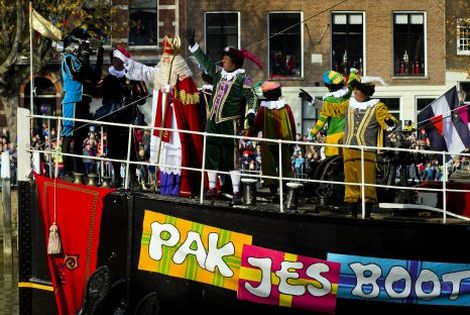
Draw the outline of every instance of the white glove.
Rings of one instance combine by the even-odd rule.
[[[350,73],[356,73],[357,74],[358,73],[358,69],[357,69],[353,67],[350,68]]]
[[[167,84],[168,85],[165,85],[163,89],[165,93],[170,93],[171,89],[171,85]]]

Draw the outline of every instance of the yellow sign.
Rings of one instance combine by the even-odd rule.
[[[146,210],[144,216],[138,270],[152,271],[171,276],[192,280],[233,290],[237,290],[243,244],[252,244],[252,236],[234,232]]]

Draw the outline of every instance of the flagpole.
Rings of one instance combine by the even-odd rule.
[[[32,3],[30,0],[29,5],[29,21],[30,41],[30,108],[31,114],[34,114],[34,99],[33,101],[34,94],[34,90],[33,63],[33,38],[32,17]]]

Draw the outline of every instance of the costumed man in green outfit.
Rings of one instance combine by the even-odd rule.
[[[346,145],[383,147],[383,142],[384,130],[391,131],[399,125],[399,121],[389,112],[385,104],[378,99],[370,99],[375,91],[375,85],[372,83],[378,80],[374,78],[363,77],[361,80],[357,79],[350,81],[350,85],[353,89],[355,95],[350,100],[345,118],[344,143]],[[344,148],[343,153],[345,180],[346,183],[362,183],[361,149],[356,148]],[[376,150],[364,150],[364,184],[376,184]],[[361,186],[346,184],[344,200],[347,205],[349,205],[353,217],[357,217],[357,213],[362,199]],[[377,203],[376,190],[374,186],[366,186],[364,194],[365,210],[365,216],[369,219],[373,204]]]
[[[261,91],[263,96],[266,100],[261,101],[259,109],[256,114],[251,135],[254,136],[261,130],[264,138],[294,141],[296,135],[295,120],[291,108],[282,97],[282,93],[280,83],[267,81],[261,85]],[[272,142],[262,142],[261,147],[262,165],[262,174],[269,176],[278,176],[279,172],[279,164],[281,164],[279,156],[279,144]],[[283,144],[282,149],[282,177],[293,177],[291,165],[291,158],[292,152],[291,145],[287,144]],[[276,197],[278,184],[276,180],[270,179],[264,179],[264,183],[269,187],[273,201]]]
[[[314,139],[317,134],[325,125],[327,122],[327,134],[325,140],[325,144],[340,144],[343,142],[344,130],[344,121],[349,99],[351,96],[351,91],[349,87],[345,85],[345,79],[341,74],[335,71],[326,71],[323,75],[323,80],[325,85],[329,91],[323,98],[322,107],[320,112],[320,116],[316,123],[312,128],[309,135]],[[328,157],[339,155],[342,148],[332,146],[325,146],[325,155]],[[349,80],[350,82],[356,78],[356,73],[355,69],[351,69]]]
[[[206,133],[238,136],[240,127],[238,122],[243,121],[244,129],[249,129],[253,124],[257,102],[253,87],[252,79],[246,75],[245,71],[242,67],[246,53],[233,47],[226,47],[223,52],[222,67],[218,66],[200,49],[199,44],[195,42],[195,29],[187,29],[184,33],[189,45],[189,49],[201,66],[213,80],[214,88],[209,105],[209,114],[207,118]],[[232,183],[233,195],[232,204],[241,204],[240,182],[241,178],[240,174],[239,143],[238,139],[217,137],[208,137],[206,144],[205,167],[208,171],[209,190],[206,196],[210,198],[216,198],[220,196],[216,188],[217,171],[229,171]]]

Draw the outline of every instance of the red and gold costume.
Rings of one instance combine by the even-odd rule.
[[[199,99],[198,90],[192,78],[192,72],[183,58],[178,55],[179,49],[179,38],[172,39],[165,37],[163,41],[163,54],[159,63],[156,67],[149,67],[131,59],[127,60],[125,64],[127,71],[126,76],[130,79],[144,81],[153,85],[152,118],[151,125],[157,128],[164,128],[194,131],[202,131],[202,121],[199,106]],[[199,192],[200,173],[181,169],[183,167],[201,168],[202,162],[202,136],[180,132],[154,129],[151,139],[151,162],[160,164],[160,193],[166,195],[179,195],[188,196]]]

